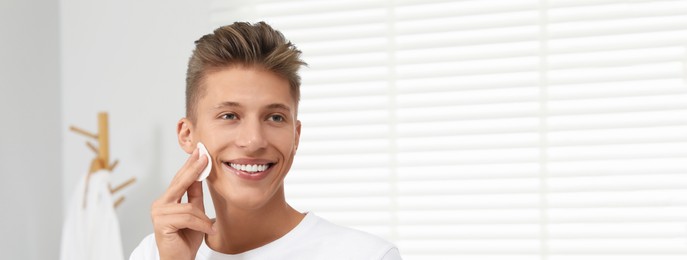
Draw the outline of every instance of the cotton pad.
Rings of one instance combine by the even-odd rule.
[[[208,160],[207,166],[204,168],[201,174],[198,178],[197,181],[202,181],[206,179],[209,175],[212,168],[212,160],[210,155],[205,146],[200,142],[199,143],[198,141],[197,146],[199,150],[199,155],[202,156],[204,155],[207,156]]]

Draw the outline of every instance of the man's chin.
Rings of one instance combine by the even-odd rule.
[[[269,202],[275,198],[265,191],[265,190],[254,187],[239,187],[229,188],[228,186],[224,186],[227,190],[218,192],[222,197],[228,208],[232,209],[236,209],[250,211],[259,210],[263,208],[270,203]]]

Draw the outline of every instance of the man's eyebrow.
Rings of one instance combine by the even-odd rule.
[[[226,107],[240,107],[242,106],[238,103],[236,102],[226,101],[221,103],[214,107],[217,109],[223,108]]]
[[[275,104],[271,104],[267,106],[266,107],[266,108],[271,109],[275,109],[286,110],[287,112],[291,112],[291,110],[289,106],[279,103],[273,103]]]
[[[290,107],[284,104],[278,103],[274,103],[266,106],[264,107],[268,109],[273,109],[284,110],[288,112],[292,112],[291,111]],[[225,101],[214,107],[217,109],[219,109],[227,107],[242,107],[241,103],[229,101]]]

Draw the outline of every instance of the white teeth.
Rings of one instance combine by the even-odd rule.
[[[257,164],[251,165],[246,165],[231,163],[230,166],[235,169],[247,172],[260,172],[265,171],[268,167],[268,165],[267,164],[263,165],[255,165]]]

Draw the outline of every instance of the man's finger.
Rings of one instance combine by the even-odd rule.
[[[188,160],[190,162],[184,165],[179,171],[162,197],[162,200],[171,203],[178,202],[188,189],[196,180],[208,162],[207,156],[199,156],[198,148],[197,150],[196,148]]]
[[[197,217],[205,220],[210,221],[210,218],[206,215],[204,211],[192,204],[188,203],[184,203],[180,204],[168,204],[156,207],[152,209],[152,215],[155,222],[155,218],[163,216],[181,214],[191,214]]]
[[[183,166],[179,170],[173,178],[164,194],[160,198],[160,200],[166,203],[179,203],[181,199],[185,193],[187,187],[183,187],[182,176],[188,171],[193,168],[193,166],[198,159],[198,149],[195,149],[189,157]]]
[[[204,206],[203,195],[202,182],[197,181],[193,183],[190,186],[187,191],[188,201],[191,204],[195,207],[199,209],[203,212],[205,212]]]
[[[165,216],[162,225],[167,226],[166,231],[163,231],[163,233],[175,233],[179,230],[188,228],[194,230],[205,233],[212,234],[214,233],[212,221],[199,218],[192,214],[176,214],[174,215]]]

